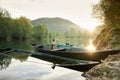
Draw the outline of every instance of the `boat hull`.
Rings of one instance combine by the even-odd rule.
[[[91,61],[80,60],[68,58],[63,57],[54,55],[50,55],[45,53],[40,53],[42,54],[33,54],[30,56],[40,59],[50,62],[52,62],[54,65],[54,69],[55,67],[56,66],[68,68],[73,70],[82,71],[80,72],[85,72],[89,70],[96,65],[100,63],[99,62],[95,62]],[[53,69],[52,65],[51,66]]]
[[[63,67],[68,68],[73,70],[82,71],[80,72],[85,72],[89,70],[95,66],[99,64],[88,64],[86,65],[80,65],[68,66],[60,66]]]
[[[95,61],[99,61],[99,62],[104,59],[110,55],[116,54],[120,52],[120,50],[97,50],[93,51],[85,50],[81,50],[76,52],[74,49],[74,51],[69,49],[68,51],[68,49],[64,50],[49,50],[41,48],[35,46],[33,47],[37,50],[35,51],[41,52],[52,55],[60,56],[68,58],[77,59],[82,60]]]

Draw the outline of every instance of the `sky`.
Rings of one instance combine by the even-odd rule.
[[[92,17],[92,5],[100,1],[98,0],[0,0],[0,7],[7,9],[11,15],[11,17],[16,18],[21,17],[19,16],[24,16],[32,20],[45,17],[52,17],[50,18],[56,17],[60,17],[62,18],[67,19],[80,26],[81,27],[86,28],[91,30],[96,26],[100,24],[101,24],[97,19],[93,18]]]

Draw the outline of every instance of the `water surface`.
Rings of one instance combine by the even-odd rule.
[[[52,64],[52,63],[47,62],[40,59],[35,58],[30,56],[26,54],[20,53],[22,54],[14,53],[10,53],[6,55],[0,53],[0,80],[84,80],[86,79],[81,76],[82,72],[76,71],[73,70],[60,67],[57,67],[54,69],[51,68]],[[0,48],[5,48],[10,47],[23,49],[32,50],[32,48],[29,43],[16,42],[12,43],[6,43],[2,42],[0,46]]]

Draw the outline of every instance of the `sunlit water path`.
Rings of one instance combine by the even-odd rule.
[[[96,50],[95,45],[94,47],[93,42],[91,38],[89,41],[88,47],[87,45],[86,49],[91,50]]]

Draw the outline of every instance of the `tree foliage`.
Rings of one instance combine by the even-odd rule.
[[[27,18],[23,17],[21,17],[17,19],[18,18],[15,19],[11,18],[9,12],[7,10],[0,8],[0,39],[6,40],[10,39],[9,40],[11,39],[16,40],[25,40],[31,37],[32,24],[30,22]]]
[[[120,48],[120,45],[117,43],[120,43],[120,39],[117,37],[120,37],[119,34],[120,36],[120,8],[119,10],[120,6],[120,0],[100,0],[100,2],[98,4],[94,5],[93,9],[94,17],[96,17],[103,21],[104,22],[104,26],[102,31],[101,32],[97,37],[95,41],[95,45],[96,44],[98,49],[109,48],[113,48],[114,46],[114,49],[117,45],[117,47],[119,46]]]
[[[8,11],[4,9],[0,8],[0,39],[7,39],[7,38],[9,34],[9,27],[10,19],[10,15]]]
[[[22,40],[29,39],[31,36],[32,30],[32,26],[30,22],[27,18],[23,17],[18,18],[20,19],[12,19],[11,24],[11,38],[14,39]]]
[[[93,6],[93,16],[100,19],[100,20],[104,21],[105,24],[110,26],[111,25],[116,24],[120,24],[119,21],[120,23],[120,9],[119,11],[120,5],[120,0],[99,0],[101,1],[97,4]]]
[[[33,28],[33,35],[36,39],[41,40],[43,38],[45,38],[45,36],[47,33],[47,28],[45,24],[40,24],[36,26]]]

